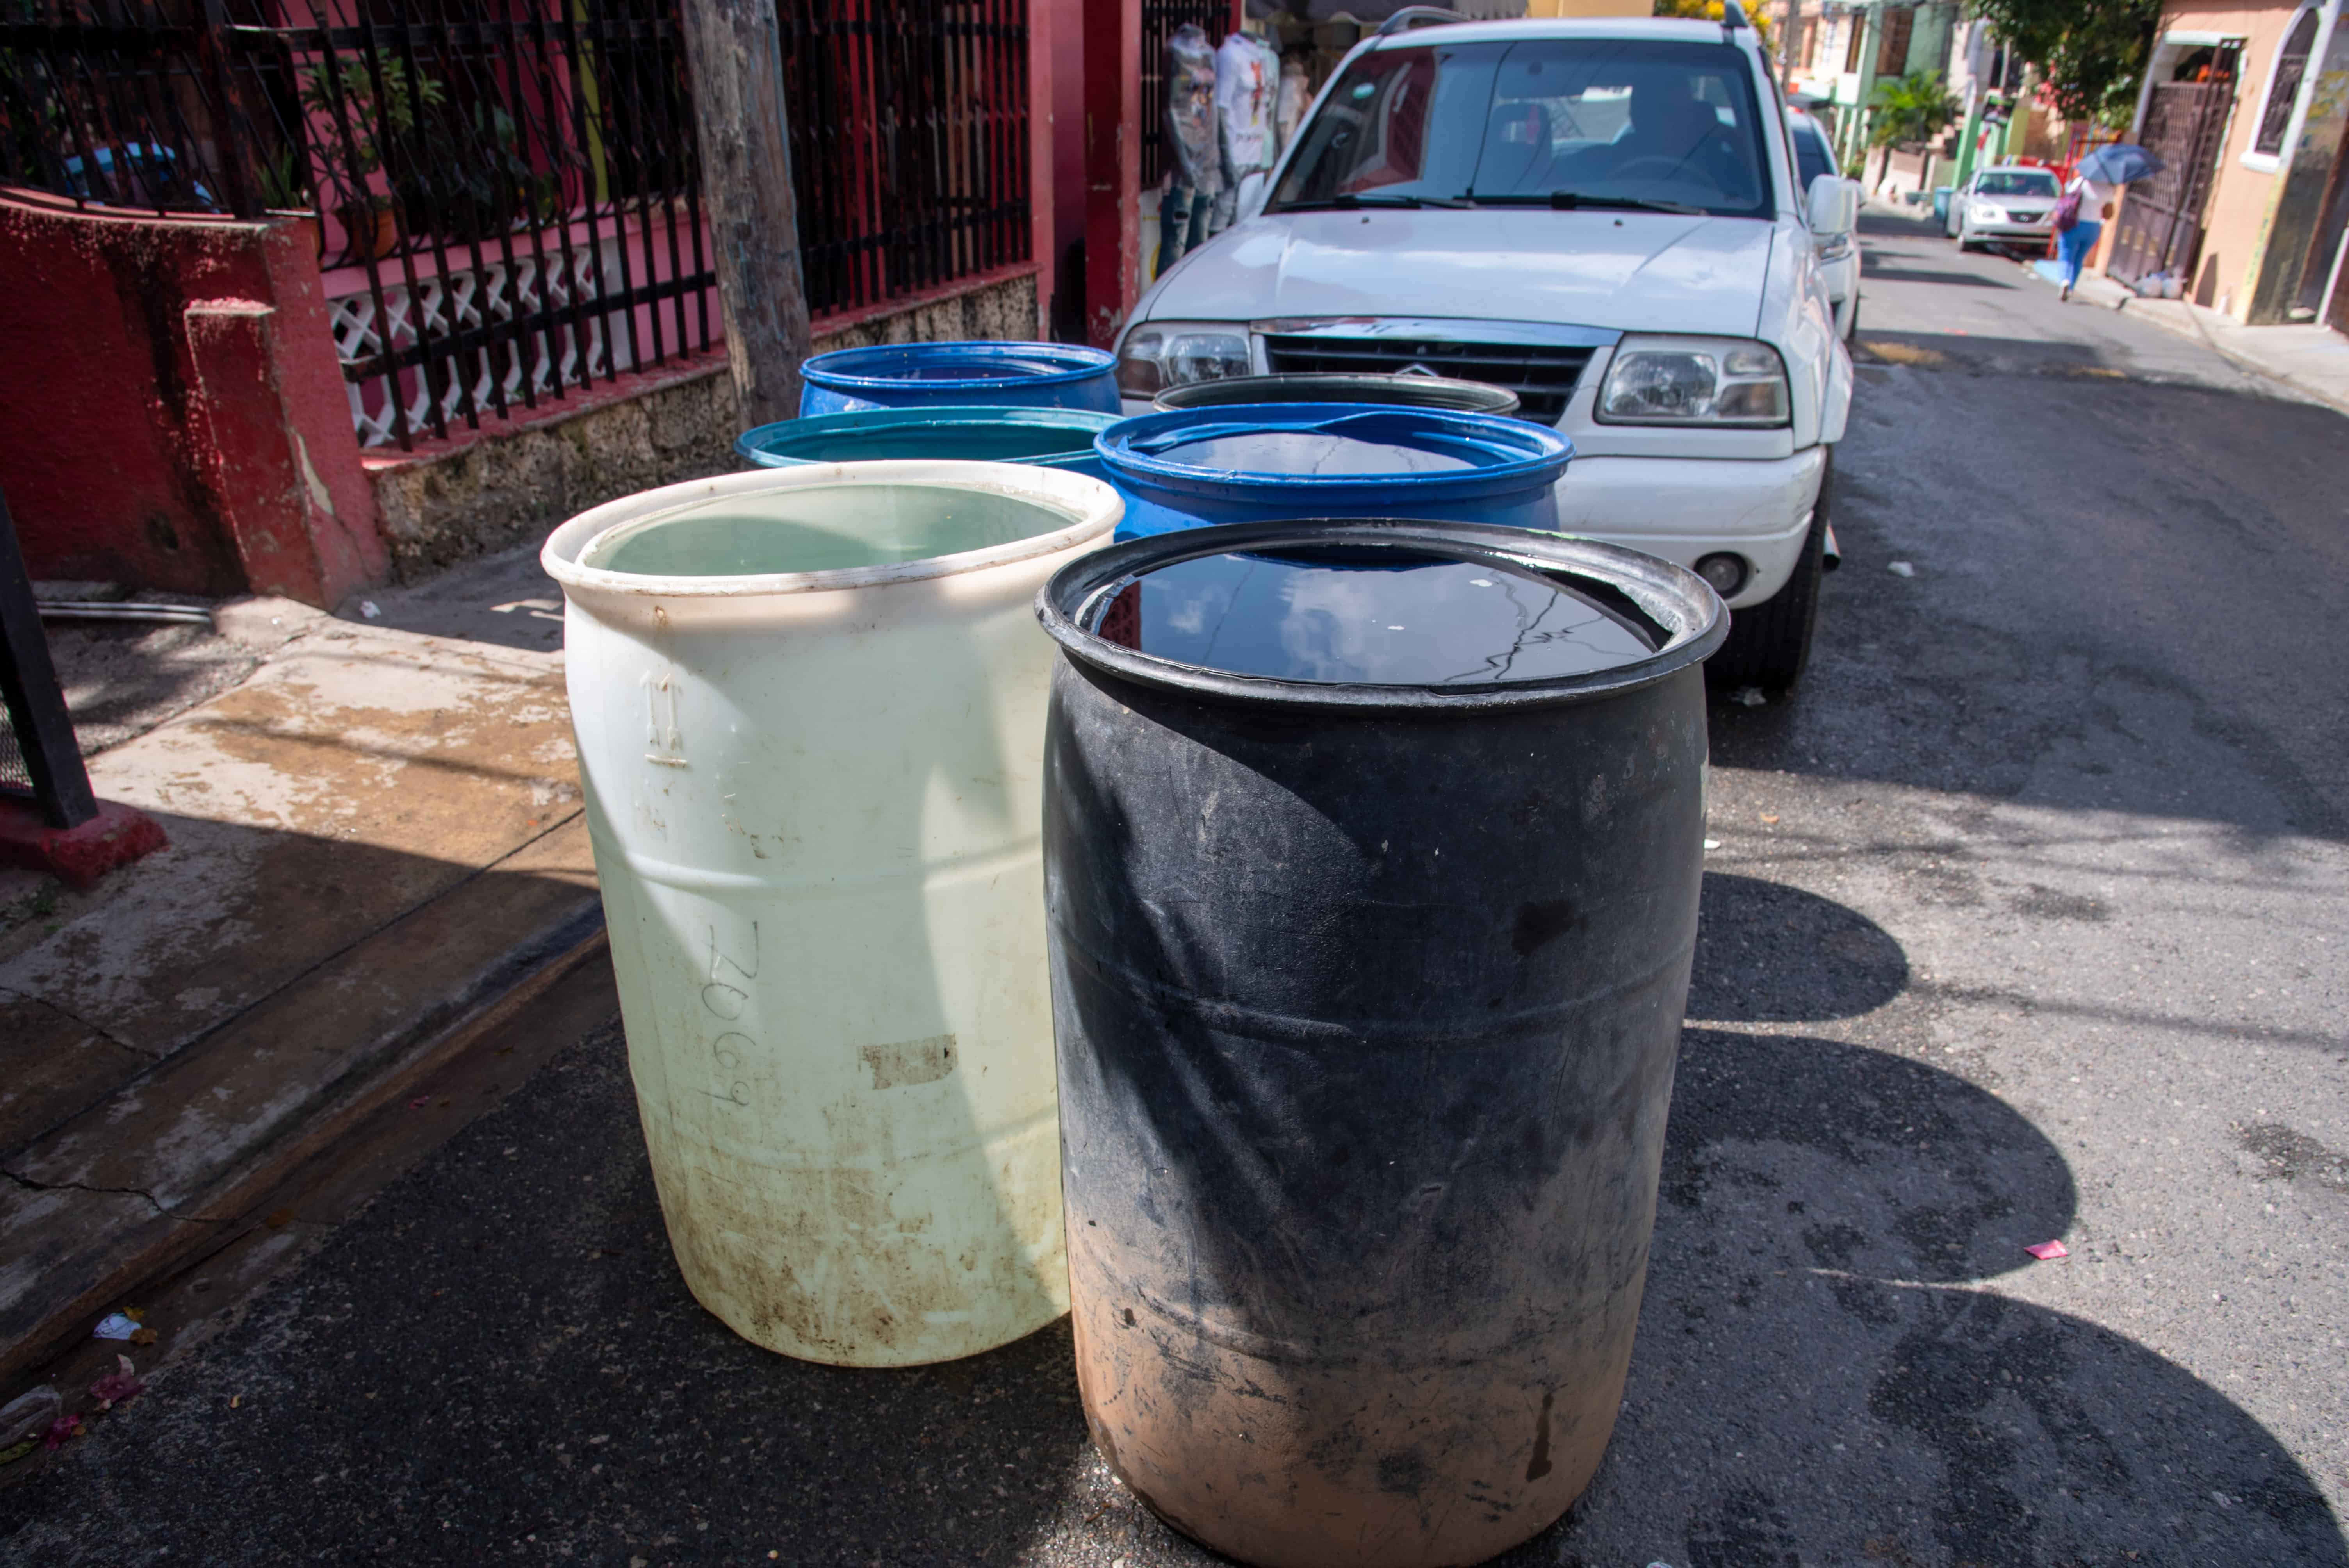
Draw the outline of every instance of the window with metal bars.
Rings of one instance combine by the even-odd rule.
[[[1028,0],[781,0],[786,88],[803,269],[811,308],[817,315],[869,306],[1030,259]]]
[[[2294,20],[2277,56],[2251,151],[2267,156],[2280,156],[2313,50],[2319,17],[2316,8],[2303,8]]]
[[[1912,7],[1889,5],[1882,8],[1880,25],[1881,38],[1877,63],[1877,74],[1880,77],[1899,77],[1906,74],[1914,33],[1915,11]]]

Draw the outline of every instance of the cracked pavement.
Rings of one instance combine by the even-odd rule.
[[[1806,690],[1790,704],[1713,707],[1711,868],[1638,1349],[1609,1457],[1571,1517],[1501,1561],[1599,1568],[1775,1568],[1787,1564],[2347,1564],[2349,1057],[2341,944],[2349,939],[2349,746],[2338,723],[2349,655],[2328,634],[2349,606],[2341,415],[2290,400],[2195,346],[2048,290],[1998,257],[1961,257],[1923,227],[1871,216],[1862,387],[1840,462],[1842,547]],[[47,1563],[403,1562],[1200,1564],[1216,1561],[1158,1524],[1111,1481],[1084,1439],[1062,1325],[984,1358],[913,1372],[851,1373],[781,1361],[739,1342],[688,1298],[668,1259],[615,1033],[595,1031],[333,1235],[216,1339],[164,1367],[149,1392],[0,1501],[0,1536],[12,1558]],[[2039,1263],[2023,1249],[2059,1237],[2071,1255]]]

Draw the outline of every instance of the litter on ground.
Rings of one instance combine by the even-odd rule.
[[[89,1393],[98,1402],[100,1409],[109,1408],[115,1404],[125,1403],[144,1390],[143,1382],[138,1377],[133,1364],[127,1356],[118,1355],[118,1371],[98,1377],[89,1387]]]

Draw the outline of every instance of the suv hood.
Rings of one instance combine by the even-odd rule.
[[[1142,315],[1154,318],[1255,320],[1282,316],[1467,315],[1640,331],[1749,336],[1757,331],[1775,228],[1770,221],[1650,213],[1509,209],[1322,211],[1261,216],[1239,225],[1181,262],[1154,291]]]

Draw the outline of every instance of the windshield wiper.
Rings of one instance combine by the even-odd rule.
[[[1566,211],[1576,209],[1653,211],[1681,215],[1706,215],[1706,209],[1690,204],[1630,197],[1614,197],[1562,191],[1543,193],[1505,194],[1471,194],[1467,200],[1477,205],[1544,206]]]
[[[1293,211],[1382,207],[1386,208],[1416,209],[1424,207],[1464,209],[1473,204],[1465,200],[1399,194],[1362,193],[1343,193],[1323,201],[1286,202],[1268,210],[1274,211]]]

